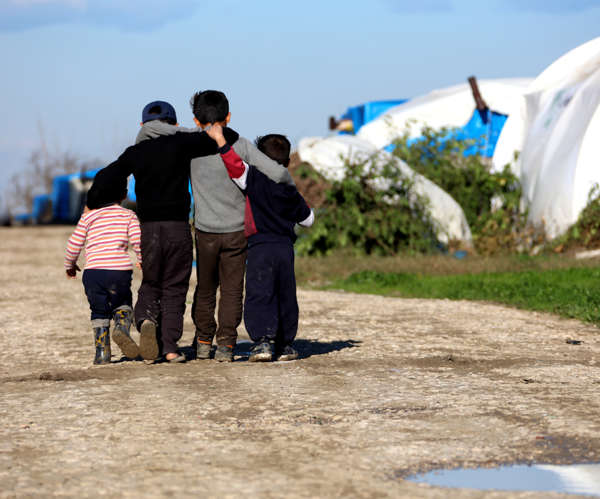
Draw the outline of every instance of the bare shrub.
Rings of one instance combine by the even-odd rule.
[[[68,174],[85,171],[97,165],[98,161],[86,161],[69,151],[63,151],[56,147],[54,152],[50,152],[40,129],[41,145],[32,151],[25,167],[11,177],[6,193],[6,197],[10,212],[30,212],[32,208],[34,197],[41,194],[51,194],[53,187],[53,179],[59,175]]]

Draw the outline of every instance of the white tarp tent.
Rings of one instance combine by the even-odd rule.
[[[393,108],[369,123],[365,124],[356,135],[378,148],[386,147],[396,138],[401,135],[412,122],[410,137],[415,138],[422,135],[421,131],[424,124],[436,129],[444,127],[461,127],[467,124],[474,112],[475,104],[470,86],[466,83],[432,91]],[[509,115],[519,109],[523,93],[532,80],[525,78],[509,78],[511,79],[478,80],[478,85],[483,98],[490,109],[499,113]]]
[[[496,146],[493,158],[493,169],[498,170],[512,161],[515,151],[521,152],[519,158],[512,166],[514,172],[521,178],[525,198],[529,205],[531,222],[545,224],[547,235],[552,238],[562,234],[573,224],[588,201],[588,195],[594,184],[600,182],[600,107],[600,37],[573,49],[553,63],[534,80],[527,90],[519,111],[511,114],[505,124]]]
[[[337,135],[326,138],[315,137],[301,139],[298,146],[298,153],[301,160],[309,163],[326,178],[332,180],[340,180],[344,178],[344,159],[360,161],[373,158],[376,166],[395,162],[402,174],[414,181],[413,188],[416,193],[429,199],[430,203],[429,208],[431,217],[437,227],[437,237],[442,243],[447,243],[451,240],[460,240],[468,246],[472,246],[472,238],[470,229],[463,211],[459,204],[447,193],[438,186],[426,178],[412,170],[406,163],[387,152],[383,151],[366,141],[356,136],[348,135]]]

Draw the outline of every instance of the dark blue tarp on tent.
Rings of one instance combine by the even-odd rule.
[[[389,100],[368,102],[357,106],[349,107],[341,119],[348,119],[352,120],[354,133],[357,133],[360,128],[365,124],[373,120],[391,108],[407,102],[409,99],[400,99],[396,100]]]

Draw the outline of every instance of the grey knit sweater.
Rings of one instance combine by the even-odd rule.
[[[214,233],[226,233],[244,230],[245,195],[230,179],[220,155],[213,155],[193,159],[191,163],[191,179],[195,210],[194,224],[196,228],[202,231]],[[272,180],[278,183],[294,184],[291,176],[287,169],[269,158],[261,152],[247,139],[240,137],[233,147],[236,152],[246,163],[254,166]]]

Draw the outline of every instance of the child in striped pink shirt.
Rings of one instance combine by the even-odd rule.
[[[138,347],[129,334],[132,320],[132,303],[131,284],[133,267],[127,250],[130,244],[137,256],[137,265],[141,267],[140,236],[140,228],[138,218],[133,211],[123,208],[119,204],[127,195],[126,179],[116,185],[112,185],[97,195],[106,201],[95,204],[101,208],[90,210],[82,215],[75,230],[69,239],[67,245],[64,264],[68,278],[75,279],[78,270],[77,260],[85,242],[85,265],[82,280],[91,310],[91,319],[96,349],[94,364],[103,364],[110,363],[111,356],[109,327],[111,318],[114,322],[113,339],[127,358],[136,358],[139,354]]]

